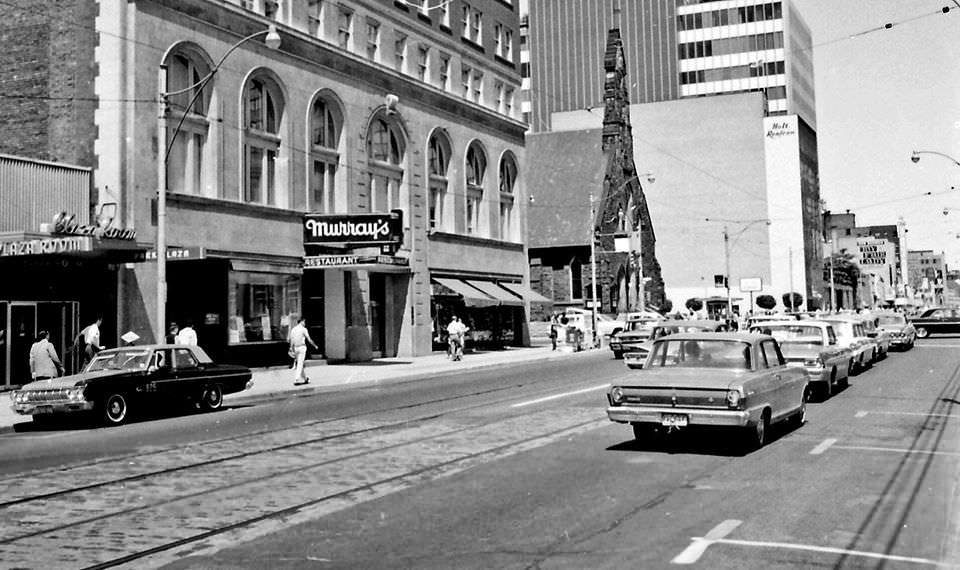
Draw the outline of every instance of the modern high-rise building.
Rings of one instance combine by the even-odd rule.
[[[603,71],[601,56],[608,28],[620,28],[630,75],[629,96],[633,104],[745,91],[761,91],[766,95],[768,115],[797,114],[812,128],[816,129],[811,33],[790,0],[639,0],[623,2],[604,0],[553,0],[530,3],[529,26],[522,31],[521,47],[529,49],[529,67],[524,69],[530,91],[521,98],[530,101],[530,123],[532,132],[551,130],[551,113],[602,107]]]

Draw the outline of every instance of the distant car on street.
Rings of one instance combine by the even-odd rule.
[[[244,366],[217,364],[198,346],[169,345],[146,345],[103,350],[80,373],[64,377],[32,382],[11,393],[14,412],[23,415],[32,415],[35,421],[71,413],[94,411],[106,425],[121,425],[136,411],[153,410],[189,402],[209,411],[220,409],[224,395],[239,392],[253,387],[252,372]]]
[[[607,414],[610,421],[632,425],[635,439],[655,437],[666,431],[698,426],[713,428],[725,427],[739,430],[748,448],[762,447],[767,441],[768,429],[773,423],[791,418],[800,426],[805,421],[808,378],[804,369],[788,366],[776,340],[772,336],[744,333],[677,333],[656,339],[643,371],[630,373],[613,381],[607,392],[608,403]]]
[[[648,338],[638,343],[622,344],[623,359],[627,367],[633,369],[642,368],[645,360],[656,339],[676,333],[707,332],[725,332],[729,331],[729,325],[722,321],[704,319],[702,320],[674,320],[662,321],[655,324]]]
[[[821,320],[832,325],[837,336],[839,346],[851,349],[853,362],[849,374],[858,374],[871,367],[876,360],[877,350],[877,342],[872,338],[868,336],[859,317],[852,314],[850,315],[833,315],[825,316]]]
[[[922,311],[919,315],[909,318],[915,329],[916,338],[926,338],[932,334],[951,334],[960,333],[960,310],[952,307],[934,307]]]
[[[609,345],[615,359],[622,359],[625,352],[633,352],[640,351],[646,341],[650,339],[654,327],[662,321],[658,320],[649,320],[643,317],[629,315],[626,324],[626,328],[614,334],[609,341]]]
[[[840,346],[832,325],[824,321],[803,320],[791,322],[787,321],[761,323],[753,327],[750,332],[766,334],[776,338],[788,365],[803,368],[808,374],[811,389],[817,391],[822,398],[827,399],[833,394],[835,387],[846,387],[853,360],[852,351],[848,348]]]
[[[914,325],[907,320],[905,316],[899,313],[882,313],[877,315],[877,328],[887,331],[890,335],[891,349],[898,348],[902,350],[908,350],[914,347],[917,334]]]

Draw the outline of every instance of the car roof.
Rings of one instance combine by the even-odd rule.
[[[696,332],[694,333],[677,333],[662,337],[656,340],[656,342],[692,340],[715,341],[736,341],[752,343],[758,342],[765,339],[773,339],[773,336],[755,333],[735,332],[722,332],[718,333],[702,332]]]

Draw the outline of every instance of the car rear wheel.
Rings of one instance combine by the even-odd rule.
[[[222,390],[219,384],[214,384],[204,388],[200,401],[201,408],[206,411],[213,411],[221,408],[223,401],[223,397]]]
[[[614,358],[619,360],[623,358],[623,352],[621,351],[613,351]]]
[[[657,444],[662,438],[663,430],[660,426],[649,424],[634,423],[632,425],[634,437],[636,441],[651,444]]]
[[[125,397],[121,394],[110,394],[102,401],[102,419],[109,425],[120,425],[127,419],[128,413],[128,406]]]
[[[746,428],[745,441],[747,451],[750,451],[762,448],[766,442],[766,436],[769,426],[769,412],[764,410],[760,419],[755,426]]]
[[[917,327],[916,330],[916,337],[919,338],[926,338],[929,336],[929,332],[926,328],[922,327]]]

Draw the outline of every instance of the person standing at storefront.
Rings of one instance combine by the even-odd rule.
[[[193,326],[193,322],[189,319],[183,328],[179,330],[176,336],[176,340],[175,344],[193,346],[198,346],[198,338]]]
[[[309,379],[306,375],[304,368],[304,364],[307,352],[307,342],[316,350],[319,349],[310,336],[306,326],[305,318],[300,317],[295,325],[290,331],[288,340],[291,353],[294,359],[294,385],[305,384],[309,383]]]
[[[104,348],[100,343],[100,326],[102,323],[102,317],[97,317],[94,323],[87,326],[81,333],[85,344],[83,363],[83,367],[94,358],[98,352]]]
[[[176,344],[177,336],[179,332],[179,326],[175,323],[171,323],[168,330],[168,333],[165,338],[165,344]]]
[[[33,380],[42,380],[52,378],[59,377],[63,368],[62,364],[53,345],[48,341],[48,331],[40,331],[38,335],[38,339],[31,347],[29,355],[29,361],[31,373]]]

